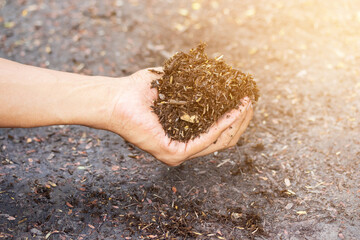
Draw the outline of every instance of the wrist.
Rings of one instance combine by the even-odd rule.
[[[91,76],[77,83],[76,92],[75,94],[77,99],[73,101],[77,104],[72,109],[72,113],[69,120],[69,124],[73,124],[84,125],[89,127],[107,130],[110,130],[110,120],[111,118],[118,99],[121,94],[122,86],[122,78],[114,78],[99,76]]]
[[[6,102],[0,106],[0,127],[35,127],[51,125],[60,125],[75,124],[104,129],[108,129],[109,120],[115,105],[117,96],[121,93],[121,80],[117,78],[113,78],[96,76],[88,76],[65,72],[57,71],[30,66],[17,63],[0,58],[0,101]]]

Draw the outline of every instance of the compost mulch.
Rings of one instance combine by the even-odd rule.
[[[206,51],[209,59],[215,59],[222,55],[228,65],[254,76],[261,95],[254,109],[254,118],[235,147],[188,161],[177,167],[168,167],[113,133],[79,126],[56,126],[28,129],[0,129],[0,238],[9,239],[359,239],[360,227],[360,150],[359,133],[360,93],[359,76],[360,55],[353,49],[359,49],[360,6],[357,1],[287,1],[249,1],[140,1],[134,0],[68,1],[18,0],[14,1],[0,1],[0,57],[24,63],[48,68],[93,75],[124,76],[143,68],[160,66],[177,52],[185,52],[202,41],[208,44]]]
[[[210,127],[223,115],[232,109],[238,108],[241,104],[241,100],[248,96],[253,102],[257,101],[259,96],[259,91],[252,76],[235,69],[228,65],[222,60],[223,55],[213,59],[207,57],[205,51],[206,43],[201,43],[195,48],[190,50],[189,53],[179,52],[164,62],[163,73],[161,78],[157,79],[152,82],[152,87],[157,89],[159,97],[154,103],[152,107],[164,129],[167,135],[174,140],[186,142],[197,137],[202,133],[207,132]]]

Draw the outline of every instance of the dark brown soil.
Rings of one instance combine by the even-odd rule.
[[[174,140],[186,142],[197,137],[202,133],[207,132],[210,127],[223,115],[232,109],[238,108],[241,104],[241,100],[245,97],[249,97],[252,101],[257,102],[259,95],[259,91],[252,76],[235,69],[225,63],[221,56],[214,58],[208,58],[205,52],[206,43],[200,43],[197,47],[190,50],[189,53],[179,52],[165,61],[163,69],[164,73],[160,78],[152,82],[152,87],[158,90],[159,97],[154,103],[152,107],[165,131],[168,136]]]
[[[98,75],[123,76],[145,67],[159,66],[177,51],[185,51],[201,41],[208,42],[207,52],[210,57],[225,56],[230,66],[255,75],[261,94],[254,112],[254,118],[236,147],[186,162],[179,167],[169,168],[112,133],[78,126],[59,126],[28,129],[0,129],[0,237],[10,239],[283,239],[359,239],[360,225],[360,142],[359,138],[360,114],[360,56],[359,52],[360,6],[359,1],[323,1],[317,0],[295,1],[278,0],[268,1],[233,0],[215,1],[141,1],[135,0],[69,1],[15,0],[0,2],[0,56],[23,63],[60,70]]]

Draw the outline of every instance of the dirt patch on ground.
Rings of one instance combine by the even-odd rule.
[[[24,63],[66,71],[113,76],[121,76],[145,67],[162,65],[163,60],[179,50],[185,51],[202,40],[209,44],[208,53],[214,57],[224,53],[225,60],[241,70],[255,74],[261,97],[256,107],[254,119],[235,148],[186,162],[179,167],[169,168],[126,142],[115,134],[78,126],[59,126],[31,129],[0,129],[0,236],[4,238],[17,238],[32,237],[54,239],[171,239],[358,239],[360,230],[359,197],[360,145],[359,134],[360,56],[359,51],[360,5],[355,1],[333,2],[312,0],[295,2],[283,1],[178,1],[174,2],[142,1],[55,1],[20,0],[16,1],[0,1],[0,57]]]

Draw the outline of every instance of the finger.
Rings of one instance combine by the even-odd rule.
[[[231,141],[230,140],[229,147],[233,146],[237,145],[236,144],[239,140],[240,136],[244,133],[250,122],[253,117],[253,108],[251,102],[249,105],[249,110],[248,108],[246,116],[243,122],[238,130],[238,131]]]
[[[241,114],[239,118],[227,129],[222,133],[214,144],[212,144],[205,149],[189,157],[190,158],[192,158],[206,155],[219,150],[222,149],[227,148],[227,147],[231,141],[238,132],[241,125],[245,118],[250,100],[247,96],[242,100],[242,104],[239,108],[239,110]]]
[[[192,158],[203,156],[214,152],[217,151],[224,149],[228,147],[230,142],[233,138],[233,137],[236,133],[232,129],[228,128],[230,129],[225,130],[219,137],[216,142],[212,144],[202,151],[195,154],[189,157],[189,159]],[[238,121],[241,123],[243,119],[242,119]]]
[[[155,71],[164,73],[163,72],[163,67],[150,67],[152,68],[147,68],[147,70],[153,73],[157,73],[155,72],[154,71]],[[155,70],[153,71],[152,71],[150,70]]]
[[[243,123],[245,119],[247,114],[246,109],[247,106],[241,106],[239,110],[241,111],[241,114],[239,118],[227,129],[220,135],[216,142],[212,144],[202,151],[195,154],[189,157],[192,158],[206,155],[211,153],[228,147],[234,137],[238,134],[239,130]]]
[[[230,145],[233,141],[239,134],[240,130],[241,129],[243,125],[245,120],[249,113],[248,108],[250,104],[249,102],[248,104],[243,107],[241,114],[242,112],[241,118],[237,121],[236,122],[236,126],[234,123],[235,130],[230,133],[232,134],[227,136],[229,137],[225,140],[223,141],[227,141],[223,148],[220,149],[223,149],[228,148],[232,146]]]
[[[227,127],[234,123],[237,119],[237,111],[234,110],[229,113],[225,114],[220,120],[211,127],[208,133],[200,135],[198,138],[191,140],[187,143],[182,142],[178,141],[173,141],[169,138],[163,138],[162,146],[166,146],[162,149],[167,149],[173,157],[170,157],[162,161],[171,166],[180,164],[186,160],[195,153],[201,151],[205,149],[215,141],[223,131],[227,129]]]
[[[249,107],[251,105],[251,101],[248,99],[249,100],[244,100],[242,105],[238,108],[241,112],[241,117],[231,126],[235,129],[233,131],[231,128],[231,134],[229,134],[227,139],[226,146],[223,147],[226,148],[227,148],[233,139],[238,133],[248,113]]]
[[[186,158],[187,158],[197,153],[202,151],[215,142],[219,137],[222,133],[224,131],[228,128],[240,117],[241,113],[239,110],[235,110],[235,109],[221,117],[209,130],[208,133],[203,134],[199,137],[189,141],[186,145],[186,147],[185,151],[187,155]]]
[[[152,67],[154,68],[149,68],[141,70],[135,73],[142,81],[147,81],[148,83],[148,87],[150,95],[147,96],[149,100],[151,100],[152,101],[157,99],[158,97],[158,92],[157,88],[153,88],[151,87],[151,83],[155,80],[160,78],[162,76],[163,72],[163,68],[161,67]]]

